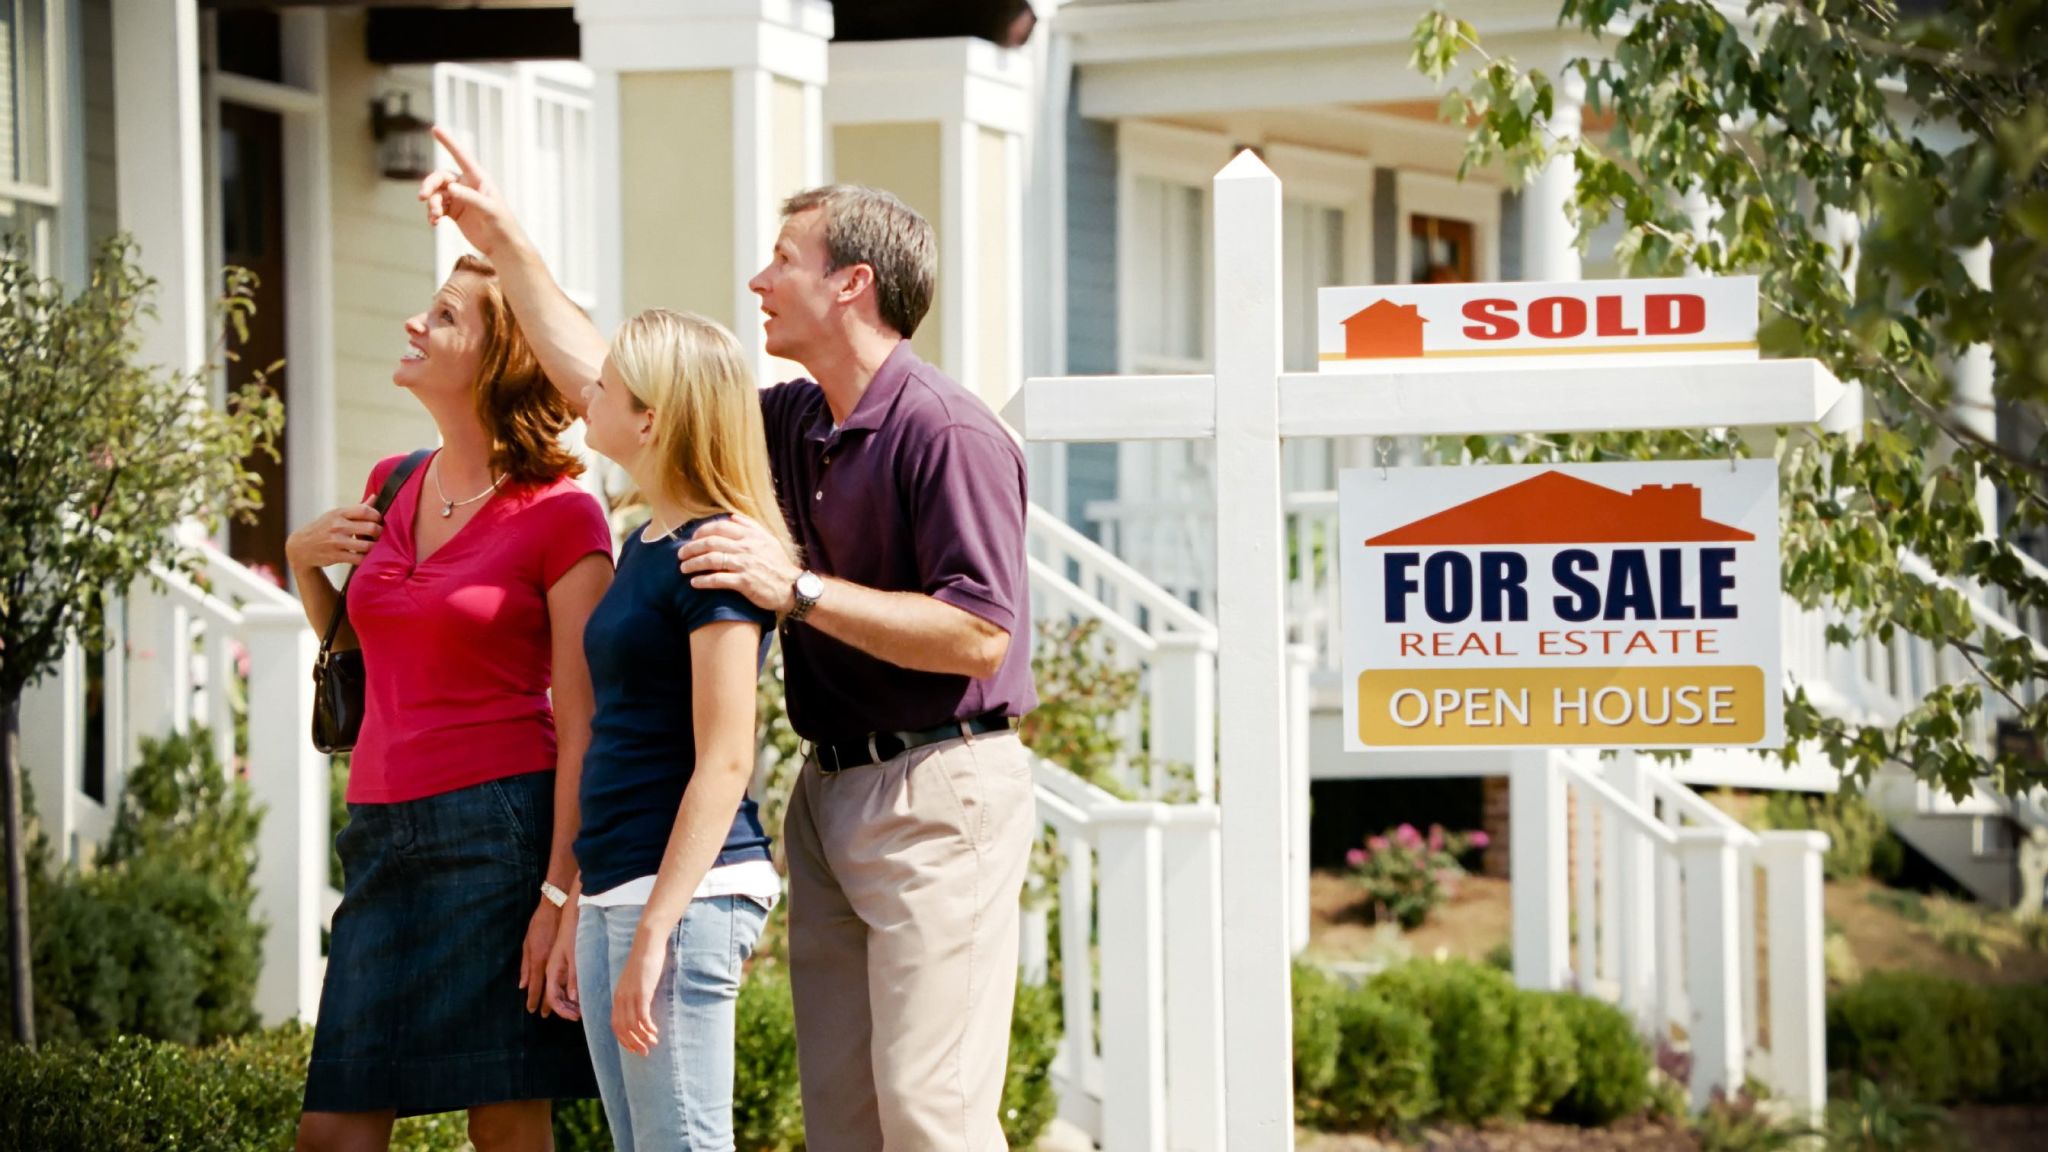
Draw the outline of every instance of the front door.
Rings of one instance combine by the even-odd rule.
[[[249,318],[247,343],[233,348],[226,372],[229,390],[241,387],[285,358],[287,325],[285,281],[286,266],[283,169],[284,117],[276,112],[227,102],[220,104],[218,158],[222,260],[226,266],[246,269],[256,276],[254,315]],[[262,507],[252,523],[234,522],[230,527],[229,550],[233,558],[247,565],[268,568],[281,582],[287,573],[283,544],[289,532],[287,474],[284,458],[290,432],[289,364],[268,372],[265,382],[286,406],[287,433],[278,440],[276,460],[263,451],[253,455],[247,464],[261,479]]]

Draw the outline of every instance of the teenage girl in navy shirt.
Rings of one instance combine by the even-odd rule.
[[[756,388],[734,336],[710,320],[657,308],[621,326],[597,379],[583,391],[588,445],[626,468],[652,509],[650,521],[626,536],[611,585],[583,633],[596,706],[582,777],[574,936],[564,933],[549,972],[548,993],[555,1010],[582,1019],[614,1141],[619,1148],[730,1148],[735,1006],[741,970],[781,889],[754,801],[746,795],[756,753],[756,682],[775,617],[732,591],[698,590],[677,577],[676,551],[706,521],[736,514],[762,524],[788,547],[788,534],[773,493]]]

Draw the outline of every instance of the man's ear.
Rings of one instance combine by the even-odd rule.
[[[863,293],[873,292],[875,284],[875,276],[873,268],[868,263],[852,264],[844,270],[847,274],[839,290],[838,296],[841,303],[851,303],[859,298]]]

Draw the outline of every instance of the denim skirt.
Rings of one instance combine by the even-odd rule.
[[[346,885],[335,915],[304,1101],[307,1112],[395,1111],[400,1116],[450,1111],[505,1101],[594,1097],[598,1093],[580,1025],[528,1012],[519,981],[522,942],[540,897],[552,831],[554,772],[504,778],[400,804],[349,804],[349,821],[336,840]]]

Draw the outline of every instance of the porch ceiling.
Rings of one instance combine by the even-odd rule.
[[[1307,106],[1395,106],[1395,116],[1411,116],[1413,106],[1426,103],[1433,114],[1437,87],[1409,66],[1411,34],[1424,9],[1414,0],[1078,0],[1061,11],[1057,28],[1072,41],[1082,113],[1092,118],[1165,117],[1256,110],[1290,110]],[[1584,50],[1590,43],[1558,27],[1555,0],[1471,0],[1459,10],[1478,30],[1491,51],[1552,69],[1573,49]]]

